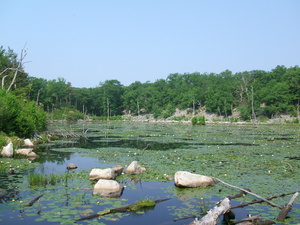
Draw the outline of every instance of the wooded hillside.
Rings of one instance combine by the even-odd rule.
[[[122,85],[118,80],[99,81],[99,86],[88,88],[75,88],[63,78],[49,80],[30,76],[21,69],[11,89],[15,95],[24,97],[42,106],[48,112],[64,107],[92,115],[101,116],[114,116],[126,113],[137,115],[150,113],[157,117],[167,118],[173,114],[176,109],[189,109],[192,113],[200,107],[208,112],[215,113],[226,117],[231,115],[234,109],[239,110],[242,120],[247,120],[256,117],[265,117],[270,118],[282,114],[288,114],[295,117],[299,114],[300,94],[300,70],[299,66],[287,68],[281,64],[270,71],[256,70],[239,72],[234,74],[229,70],[219,73],[201,73],[197,72],[181,74],[176,73],[168,75],[166,79],[160,79],[152,83],[148,82],[144,83],[137,81],[127,86]],[[6,50],[0,47],[0,70],[2,82],[2,89],[7,89],[13,80],[14,71],[6,68],[16,68],[18,64],[17,55],[10,49]]]

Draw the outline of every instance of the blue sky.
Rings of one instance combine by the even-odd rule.
[[[1,28],[0,43],[5,49],[9,47],[19,54],[25,43],[28,50],[25,67],[26,72],[31,76],[43,78],[49,80],[61,77],[65,79],[75,87],[94,87],[107,80],[116,79],[126,86],[136,81],[145,82],[154,82],[158,79],[166,79],[170,73],[190,73],[194,72],[207,73],[219,73],[227,69],[231,70],[233,73],[258,69],[269,71],[278,65],[293,66],[300,64],[300,0],[180,0],[105,0],[0,0],[0,12]]]

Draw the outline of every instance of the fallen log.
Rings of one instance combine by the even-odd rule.
[[[231,209],[240,208],[253,204],[265,202],[263,200],[259,199],[258,200],[254,200],[250,202],[242,203],[239,204],[234,206],[231,206]],[[297,192],[289,192],[291,193],[286,193],[278,195],[274,195],[266,198],[268,200],[272,200],[270,199],[276,198],[283,197],[287,195],[295,194]]]
[[[218,203],[217,204],[213,209],[209,210],[207,214],[199,220],[197,218],[192,222],[188,225],[216,225],[219,217],[220,216],[226,213],[230,208],[230,200],[227,198],[226,198],[224,199]]]
[[[252,223],[259,219],[263,218],[262,217],[261,215],[255,215],[257,216],[253,216],[243,219],[242,219],[238,221],[231,222],[232,225],[246,222],[252,222]]]
[[[261,215],[257,215],[255,216],[251,216],[247,218],[237,221],[233,222],[231,222],[231,225],[239,224],[246,225],[268,225],[275,224],[275,222],[270,220],[264,220],[260,219],[263,217]]]
[[[25,206],[31,206],[43,196],[45,194],[42,194],[34,198],[25,204]]]
[[[271,202],[271,201],[268,200],[260,196],[245,189],[229,184],[217,178],[213,178],[215,179],[219,182],[225,185],[239,190],[251,195],[256,197],[271,205],[280,209],[283,209],[283,207]]]
[[[290,211],[295,200],[299,194],[299,192],[296,192],[292,197],[289,202],[280,212],[277,218],[277,221],[282,222],[285,220],[286,216],[289,212]]]
[[[125,206],[117,208],[104,210],[92,215],[75,220],[78,221],[86,220],[90,219],[97,218],[97,217],[109,214],[117,213],[122,212],[135,212],[144,210],[148,208],[152,208],[155,207],[156,204],[162,202],[169,200],[170,198],[166,199],[162,199],[153,201],[151,200],[146,200],[135,203]]]
[[[227,196],[229,199],[230,200],[237,198],[243,197],[244,194],[246,194],[246,192],[242,191],[241,192],[233,196]],[[244,189],[250,192],[252,190],[248,189]]]

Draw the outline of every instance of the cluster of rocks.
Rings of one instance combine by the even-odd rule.
[[[92,169],[89,175],[89,180],[95,180],[98,182],[94,186],[93,191],[93,195],[98,195],[101,197],[119,197],[123,194],[124,186],[115,180],[117,176],[121,175],[124,172],[124,173],[133,175],[140,174],[146,171],[146,169],[140,166],[137,161],[134,161],[124,170],[121,165],[114,166],[110,168],[102,169],[97,169],[99,168]],[[211,177],[192,173],[185,171],[177,171],[173,179],[175,187],[183,187],[190,188],[204,186],[212,186],[219,181]],[[70,164],[69,166],[66,168],[70,168]]]
[[[123,168],[120,164],[116,166],[111,167],[113,168],[99,169],[92,169],[92,170],[89,175],[91,181],[92,180],[97,180],[97,182],[94,186],[93,191],[93,195],[97,194],[101,197],[119,197],[123,194],[124,186],[115,180],[117,176],[122,174],[123,172]],[[133,175],[140,174],[146,171],[145,167],[140,166],[137,161],[133,161],[124,171],[124,173]]]
[[[7,146],[4,146],[1,152],[1,156],[4,157],[8,158],[12,157],[14,153],[19,154],[21,154],[26,156],[30,158],[36,158],[37,156],[38,155],[34,152],[33,151],[34,145],[31,141],[30,139],[24,139],[24,144],[20,147],[22,148],[16,149],[14,152],[13,147],[13,143],[10,141]]]
[[[119,197],[123,194],[124,186],[115,180],[117,176],[121,175],[123,173],[134,175],[141,174],[147,171],[145,168],[139,165],[137,161],[133,161],[125,170],[121,165],[117,165],[110,168],[101,169],[97,168],[92,169],[89,175],[89,179],[97,181],[93,189],[93,195],[98,195],[101,197]],[[174,180],[174,185],[177,187],[188,188],[192,188],[204,186],[212,186],[218,182],[215,178],[185,171],[177,171],[174,176],[175,177],[166,175],[166,179],[170,180]],[[76,169],[78,167],[72,163],[67,166],[68,170]]]

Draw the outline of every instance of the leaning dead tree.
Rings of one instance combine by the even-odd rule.
[[[18,72],[25,72],[23,71],[22,71],[23,65],[27,62],[24,62],[24,60],[27,54],[27,50],[25,47],[21,50],[21,54],[20,59],[16,68],[7,68],[3,70],[0,74],[0,76],[4,74],[5,72],[10,71],[15,71],[14,74],[14,75],[10,84],[6,91],[6,92],[10,91],[15,82],[15,81],[17,77]],[[9,75],[6,75],[2,77],[2,89],[4,88],[5,78]]]
[[[191,223],[188,225],[213,225],[217,224],[218,220],[219,217],[227,212],[230,208],[230,200],[227,198],[224,199],[218,203],[217,204],[213,209],[209,210],[207,214],[199,220],[197,218]]]
[[[274,207],[281,209],[281,210],[276,220],[280,222],[284,221],[287,215],[292,208],[293,203],[299,194],[299,192],[295,192],[293,196],[287,205],[283,207],[272,202],[268,200],[270,199],[286,195],[287,194],[283,194],[278,196],[273,196],[268,198],[264,198],[246,189],[241,188],[227,183],[217,178],[213,178],[217,181],[229,187],[239,190],[243,193],[251,195],[259,199],[259,200],[246,204],[242,204],[236,207],[230,207],[230,199],[236,198],[234,197],[228,197],[219,202],[216,206],[212,209],[203,217],[199,221],[197,217],[192,223],[188,225],[216,225],[220,216],[230,212],[231,209],[239,207],[243,207],[250,204],[256,203],[265,202]],[[247,224],[273,224],[276,222],[267,220],[265,221],[261,221],[261,215],[259,215],[254,217],[241,220],[241,221],[232,222],[232,224],[236,224],[248,221],[252,221],[252,223],[250,222]],[[239,197],[241,193],[236,196]],[[257,222],[253,221],[257,220]],[[292,193],[287,193],[290,194]]]

